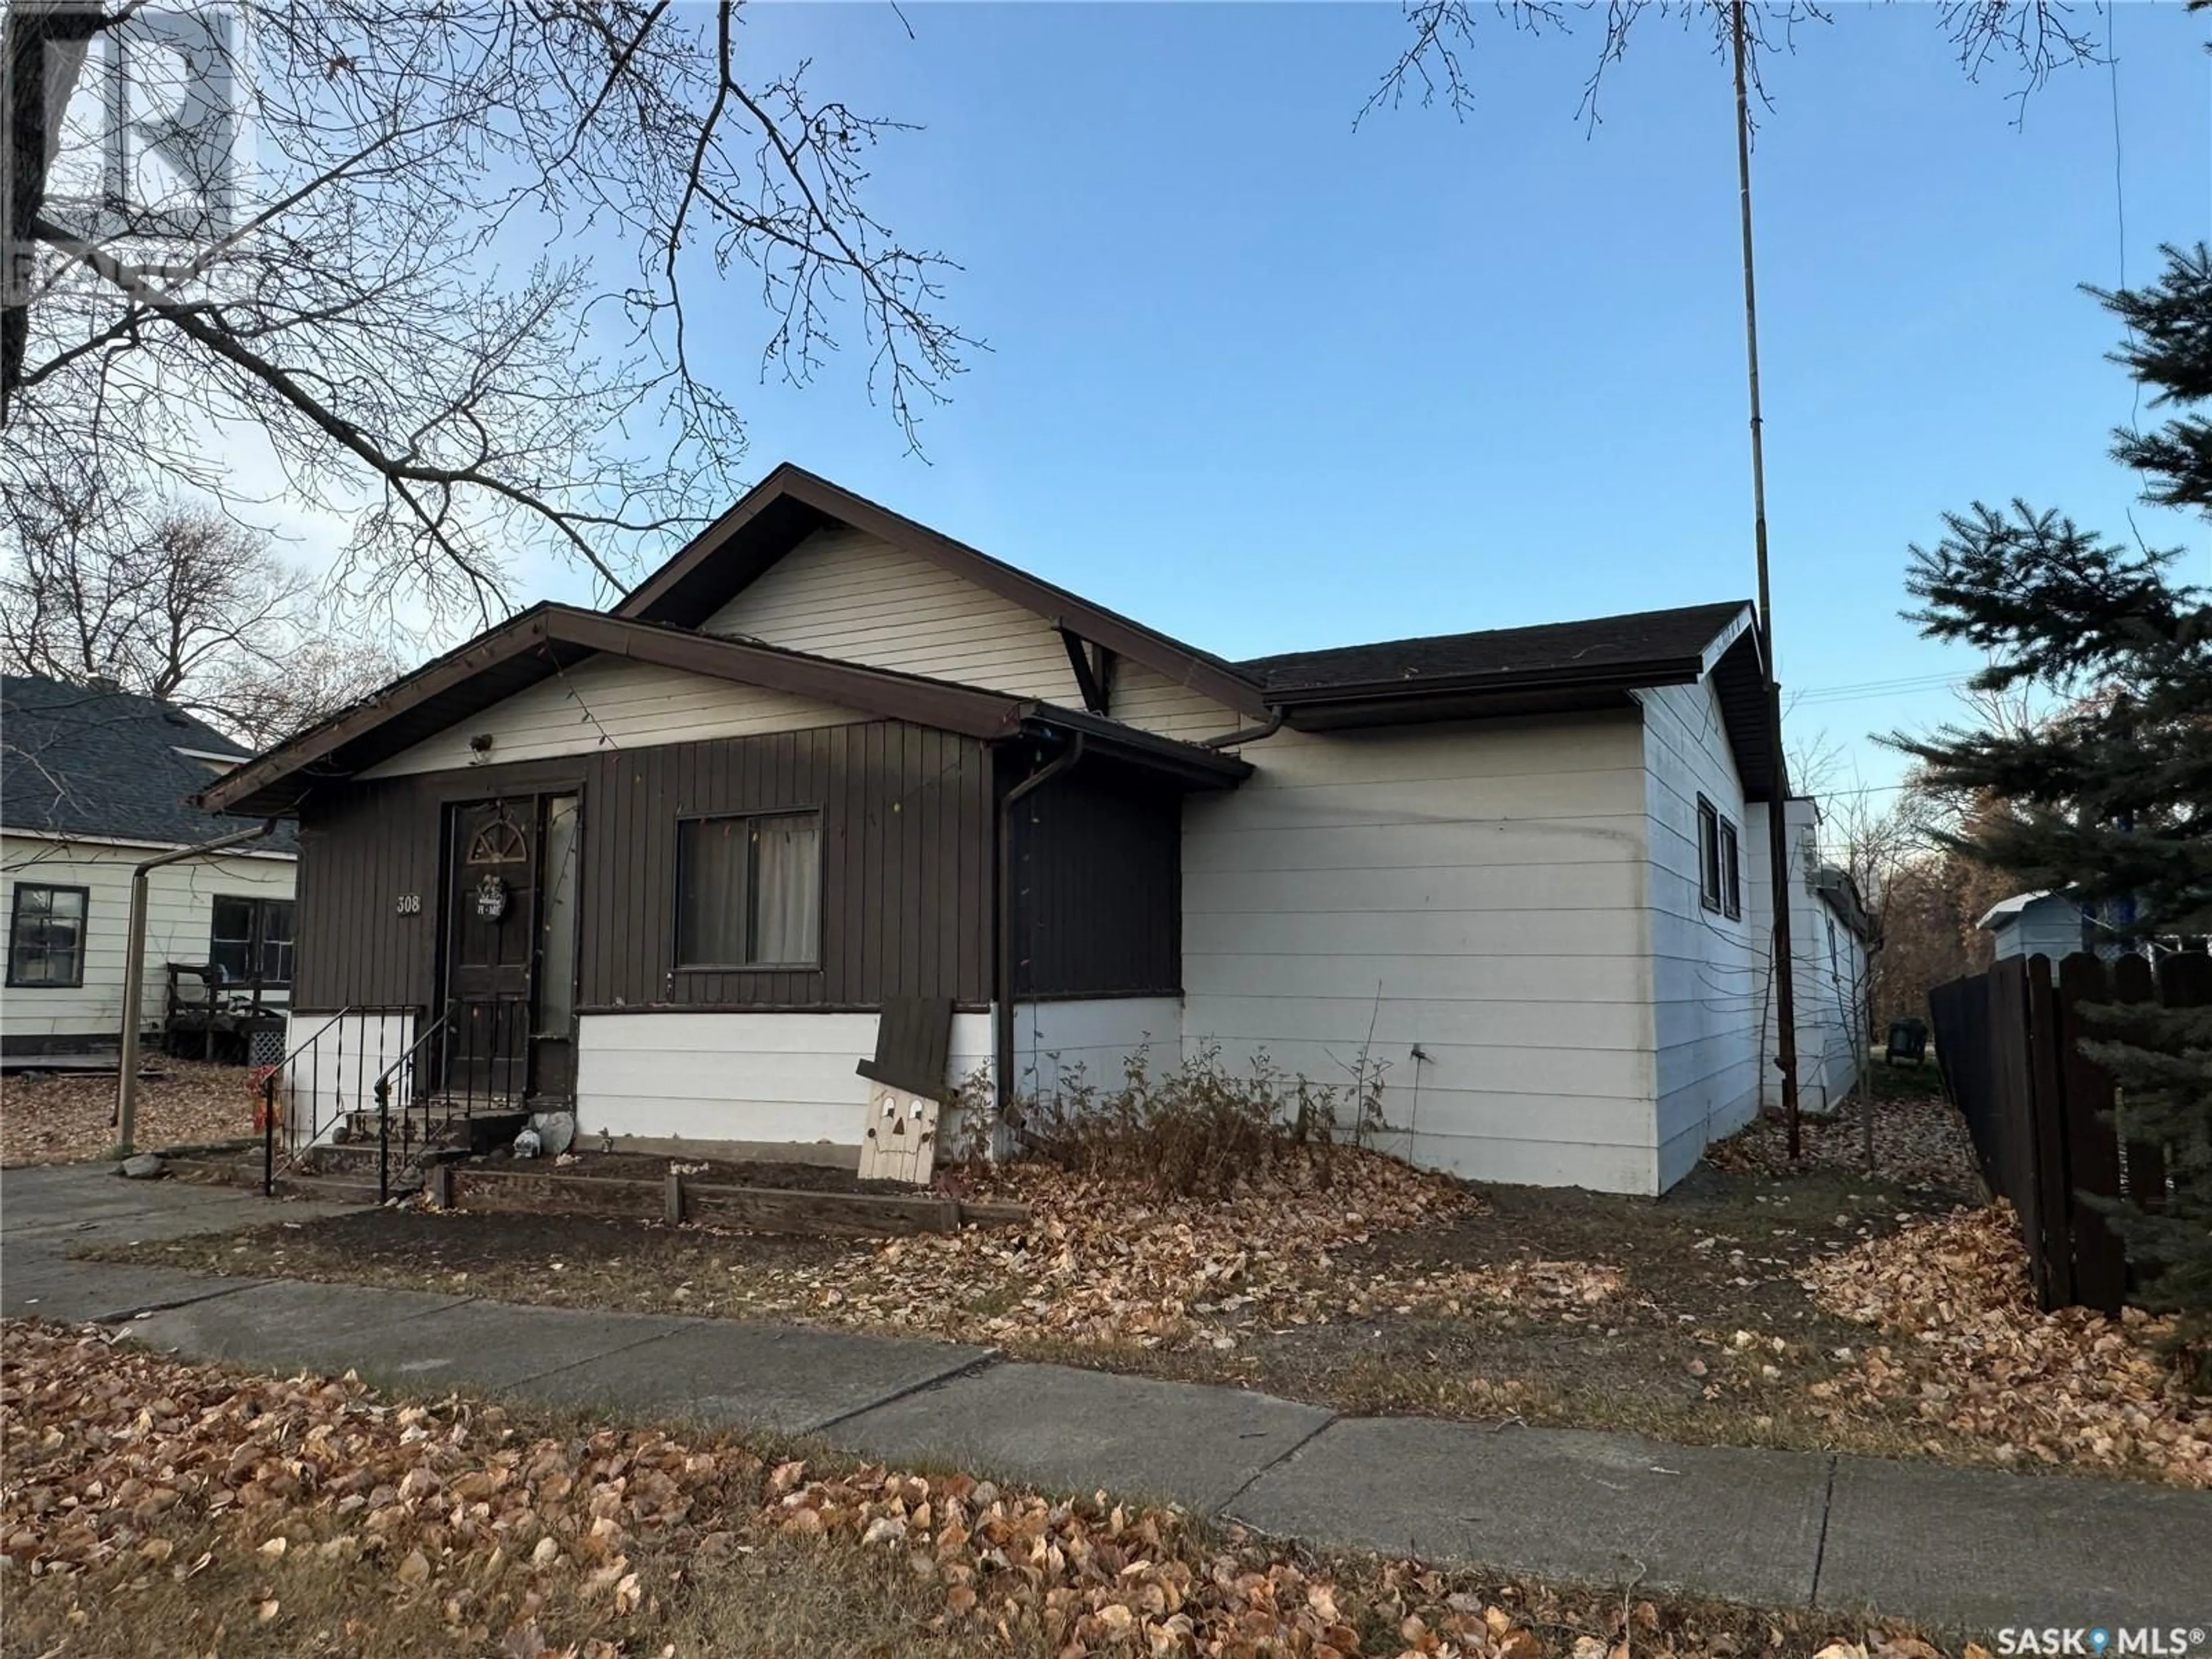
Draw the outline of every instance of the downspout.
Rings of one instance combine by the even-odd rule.
[[[1013,809],[1022,799],[1050,781],[1072,770],[1085,752],[1085,737],[1078,732],[1066,750],[1009,790],[1000,803],[998,829],[997,872],[998,994],[994,1006],[994,1110],[1000,1123],[1008,1122],[1012,1107],[1015,1033],[1014,989],[1017,966],[1013,883]]]
[[[126,1158],[134,1151],[135,1115],[149,873],[157,868],[264,838],[274,832],[280,820],[270,817],[254,828],[236,831],[201,843],[158,854],[137,865],[132,872],[125,976],[117,1113],[118,1149]]]
[[[1273,737],[1284,724],[1284,710],[1279,705],[1268,708],[1268,718],[1264,723],[1201,740],[1199,746],[1212,750],[1224,750]]]

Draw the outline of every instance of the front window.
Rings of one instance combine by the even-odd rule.
[[[222,982],[259,982],[265,985],[289,986],[293,970],[295,904],[289,900],[219,896],[214,899],[209,961]]]
[[[684,820],[678,826],[677,900],[677,966],[683,969],[815,966],[819,959],[821,861],[819,815],[811,812],[751,817],[720,817]]]
[[[85,933],[88,895],[86,888],[21,883],[14,890],[7,980],[8,986],[27,988],[64,988],[81,987],[83,980]]]

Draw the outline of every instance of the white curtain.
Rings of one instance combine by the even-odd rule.
[[[733,818],[690,819],[679,824],[678,920],[678,960],[679,966],[726,967],[745,963],[747,819]]]
[[[754,829],[755,916],[752,962],[774,964],[811,964],[817,960],[819,928],[819,828],[817,817],[811,814],[758,819]]]

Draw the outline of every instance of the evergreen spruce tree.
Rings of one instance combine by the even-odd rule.
[[[1967,642],[1990,653],[1976,685],[1995,690],[2029,683],[2070,701],[2033,732],[1943,729],[1929,738],[1890,739],[1922,762],[1932,787],[1965,795],[1981,791],[2008,804],[1958,834],[1955,848],[2033,886],[2106,902],[2104,914],[2134,937],[2212,935],[2212,605],[2206,592],[2173,579],[2180,549],[2159,550],[2104,538],[2018,500],[2002,512],[1981,504],[1945,519],[1946,537],[1932,549],[1912,548],[1908,587],[1922,608],[1906,614],[1930,637]],[[2116,1079],[2123,1138],[2165,1146],[2174,1191],[2163,1210],[2108,1206],[2132,1261],[2151,1271],[2144,1300],[2179,1315],[2178,1337],[2193,1351],[2198,1382],[2212,1381],[2212,1008],[2158,1010],[2100,1009],[2112,1036],[2087,1051]],[[2115,357],[2145,391],[2144,408],[2167,413],[2154,430],[2117,430],[2112,458],[2144,475],[2143,500],[2212,522],[2212,254],[2167,246],[2160,278],[2144,289],[2092,292],[2129,330]]]

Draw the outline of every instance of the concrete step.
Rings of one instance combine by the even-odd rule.
[[[365,1143],[352,1142],[320,1145],[302,1153],[296,1162],[302,1167],[319,1174],[339,1174],[363,1172],[373,1177],[386,1151],[373,1140]],[[395,1171],[411,1158],[395,1139],[387,1152],[391,1167]]]

